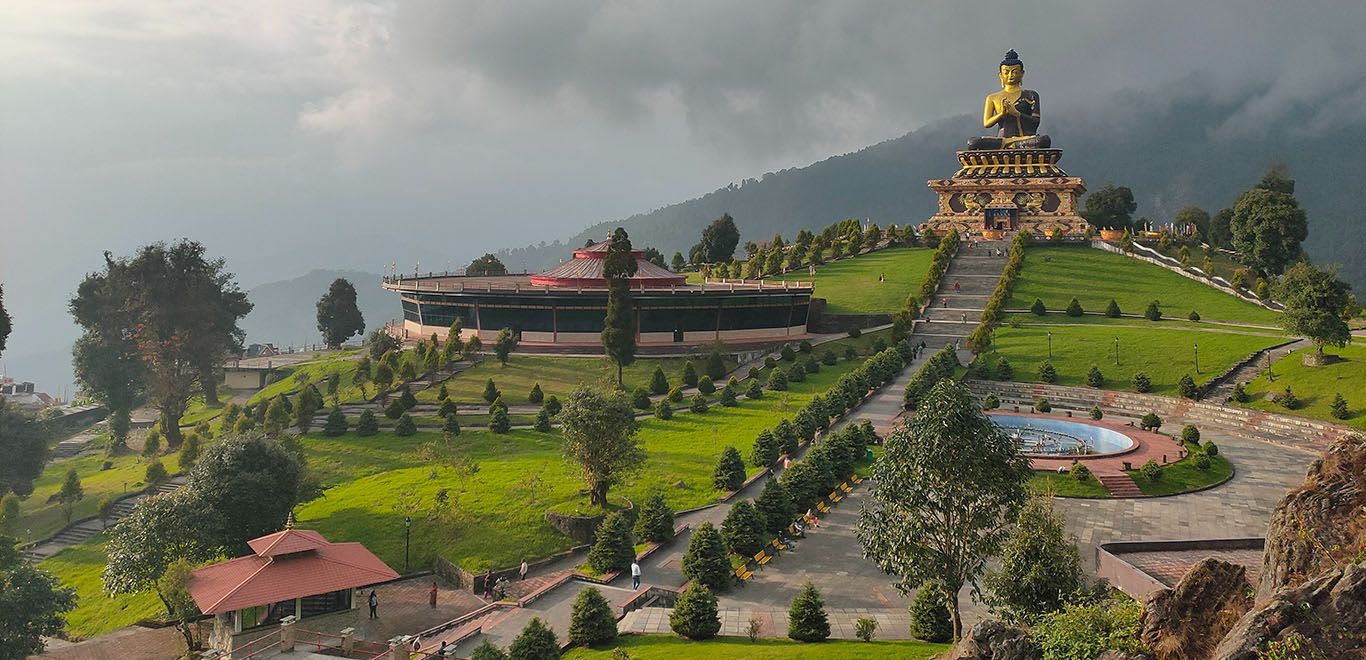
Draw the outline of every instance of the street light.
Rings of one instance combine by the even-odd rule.
[[[1048,347],[1048,356],[1051,361],[1053,356],[1051,346],[1051,331],[1047,331]]]
[[[409,557],[410,537],[410,533],[412,522],[411,516],[405,516],[404,525],[405,523],[405,561],[404,565],[405,569],[405,573],[409,573]]]
[[[1200,371],[1198,359],[1198,342],[1194,346],[1195,370],[1198,375]]]
[[[1115,337],[1114,343],[1115,349],[1115,362],[1116,366],[1120,366],[1120,359],[1119,355],[1120,349],[1120,341],[1118,337]]]

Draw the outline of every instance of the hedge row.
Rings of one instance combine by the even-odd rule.
[[[959,246],[960,236],[955,228],[942,238],[935,250],[927,277],[922,286],[920,294],[921,299],[927,300],[931,299],[939,287],[942,277],[947,270]]]
[[[967,347],[975,353],[982,353],[989,347],[992,341],[994,329],[999,325],[1001,311],[1009,298],[1023,261],[1025,249],[1028,243],[1028,235],[1020,232],[1014,239],[1010,248],[1004,270],[993,293],[984,308],[979,324],[969,336],[966,342]]]
[[[960,365],[956,352],[951,345],[947,345],[938,351],[917,370],[908,383],[903,396],[903,407],[908,410],[916,408],[920,402],[933,386],[943,379],[952,377],[955,371]]]

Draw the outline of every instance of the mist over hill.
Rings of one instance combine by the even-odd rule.
[[[1366,238],[1359,218],[1366,205],[1366,163],[1366,115],[1359,114],[1340,125],[1259,124],[1252,101],[1261,90],[1212,99],[1198,78],[1191,78],[1156,93],[1121,93],[1087,108],[1046,109],[1043,129],[1065,153],[1061,164],[1071,175],[1082,176],[1093,190],[1109,181],[1132,188],[1139,203],[1138,215],[1159,222],[1168,220],[1181,208],[1192,203],[1212,212],[1229,205],[1273,163],[1284,163],[1297,183],[1297,196],[1311,221],[1307,250],[1315,261],[1342,264],[1342,273],[1358,293],[1366,291]],[[803,167],[773,172],[684,201],[623,219],[596,224],[561,242],[502,251],[502,255],[537,268],[552,265],[567,256],[567,248],[605,237],[616,225],[627,228],[636,246],[655,246],[667,255],[688,251],[706,224],[727,211],[735,218],[744,240],[766,238],[778,231],[790,238],[800,228],[816,228],[846,217],[866,218],[883,225],[925,222],[935,209],[935,197],[925,184],[928,179],[951,176],[957,167],[954,153],[968,137],[980,133],[975,116],[961,115],[929,125],[903,136]]]
[[[321,342],[321,336],[316,326],[316,303],[336,277],[350,280],[357,290],[357,304],[364,318],[367,332],[400,315],[397,298],[380,288],[381,275],[358,271],[316,269],[300,277],[260,285],[248,290],[248,297],[255,307],[239,324],[247,334],[247,343],[272,343],[281,348]]]

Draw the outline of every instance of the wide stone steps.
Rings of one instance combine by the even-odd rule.
[[[1096,475],[1097,479],[1115,498],[1127,498],[1144,497],[1143,493],[1130,476],[1124,473],[1101,473]]]
[[[958,307],[939,308],[929,308],[923,316],[927,317],[933,322],[968,323],[975,325],[980,321],[982,311],[980,308]]]

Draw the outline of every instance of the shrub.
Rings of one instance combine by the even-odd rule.
[[[756,437],[751,453],[750,464],[757,467],[765,467],[773,464],[777,459],[781,451],[780,440],[768,429],[763,429]]]
[[[936,582],[925,582],[918,590],[910,607],[911,624],[910,633],[913,638],[932,643],[944,643],[950,641],[952,634],[952,623],[942,590]]]
[[[1005,381],[1010,381],[1014,378],[1013,367],[1003,356],[997,363],[995,368],[996,380]]]
[[[488,639],[484,639],[471,653],[470,660],[509,660],[508,655],[492,644]]]
[[[600,574],[625,570],[635,557],[629,524],[624,513],[615,511],[606,516],[595,532],[595,542],[588,554],[588,563],[592,569]]]
[[[1074,297],[1069,303],[1065,311],[1067,316],[1072,317],[1080,317],[1084,315],[1084,311],[1078,299]]]
[[[1047,398],[1039,397],[1034,401],[1033,407],[1037,412],[1044,413],[1051,412],[1051,404]]]
[[[746,477],[744,464],[738,450],[731,446],[724,449],[719,458],[713,473],[713,485],[716,490],[725,491],[737,491],[743,484]]]
[[[1045,361],[1040,363],[1038,370],[1039,377],[1042,382],[1053,384],[1057,382],[1058,378],[1057,371],[1050,361]]]
[[[1202,451],[1209,456],[1215,456],[1219,454],[1219,448],[1213,441],[1205,441],[1202,446]]]
[[[1099,388],[1103,387],[1105,383],[1105,379],[1102,373],[1096,365],[1092,365],[1087,375],[1087,383],[1089,387]]]
[[[752,400],[761,398],[763,394],[762,388],[757,378],[752,378],[750,381],[745,393],[746,397]]]
[[[1199,390],[1194,380],[1189,374],[1185,374],[1181,378],[1178,383],[1179,392],[1182,397],[1190,399],[1196,399],[1199,395]]]
[[[1090,418],[1094,420],[1100,420],[1104,417],[1102,410],[1098,406],[1094,406],[1089,412]]]
[[[795,506],[792,501],[785,486],[777,479],[770,478],[766,482],[761,494],[755,501],[755,507],[764,520],[765,526],[769,534],[775,535],[785,529],[796,516]]]
[[[1136,372],[1132,379],[1132,384],[1136,392],[1145,393],[1151,392],[1152,384],[1150,378],[1145,372]]]
[[[1288,385],[1279,399],[1280,404],[1287,409],[1292,410],[1299,408],[1301,403]]]
[[[787,377],[790,382],[801,382],[805,380],[806,375],[806,371],[800,364],[793,364],[787,371]]]
[[[773,435],[777,439],[780,453],[785,453],[792,457],[798,449],[800,432],[794,423],[785,417],[777,425],[774,430]]]
[[[542,406],[553,416],[558,415],[562,408],[562,405],[556,395],[549,395]]]
[[[668,420],[672,418],[673,414],[673,410],[669,401],[665,400],[659,400],[654,406],[653,411],[654,417],[663,420]]]
[[[1140,474],[1149,481],[1156,482],[1161,480],[1163,471],[1163,467],[1153,459],[1149,459],[1140,469]]]
[[[543,623],[539,617],[534,617],[521,631],[509,647],[508,654],[510,660],[552,660],[560,657],[559,645],[554,631]]]
[[[830,636],[830,626],[821,595],[809,581],[804,584],[801,592],[794,599],[789,610],[789,622],[788,637],[799,642],[821,642]]]
[[[186,472],[193,467],[200,453],[200,446],[199,435],[196,433],[190,433],[185,436],[182,446],[181,452],[178,458],[178,464],[182,472]]]
[[[773,368],[778,362],[771,356],[764,357],[764,368],[769,369]]]
[[[1046,315],[1047,311],[1042,299],[1036,298],[1030,309],[1033,314],[1040,316]]]
[[[1246,392],[1243,383],[1236,383],[1233,388],[1230,398],[1236,402],[1243,403],[1250,401],[1250,397]]]
[[[828,349],[821,354],[821,362],[828,366],[835,365],[838,359],[834,352]]]
[[[853,360],[858,357],[858,353],[854,346],[850,345],[845,347],[844,352],[844,356],[846,360]]]
[[[753,556],[765,547],[767,540],[765,519],[750,500],[740,500],[733,505],[722,522],[720,533],[724,545],[732,553],[745,557]]]
[[[726,372],[724,361],[719,351],[713,350],[708,355],[704,366],[704,370],[707,377],[714,381],[723,378]]]
[[[1116,300],[1111,299],[1105,311],[1105,316],[1112,318],[1118,318],[1123,314]]]
[[[1140,608],[1137,602],[1126,599],[1115,599],[1105,602],[1067,604],[1063,610],[1045,615],[1029,636],[1047,658],[1095,658],[1108,650],[1130,653],[1137,653],[1144,650],[1138,638]]]
[[[698,376],[692,360],[687,360],[684,365],[682,375],[682,381],[685,387],[696,387],[698,383]]]
[[[769,376],[767,384],[768,389],[775,391],[784,391],[788,389],[788,378],[782,369],[774,368]]]
[[[865,642],[870,642],[874,639],[878,624],[877,620],[871,617],[861,617],[855,620],[855,631],[856,637]]]
[[[674,536],[674,516],[662,493],[656,492],[647,498],[643,505],[639,516],[634,527],[634,533],[639,540],[661,543],[671,540]]]
[[[873,341],[871,348],[871,352],[874,354],[878,353],[884,350],[888,347],[886,343],[880,336]]]
[[[1194,464],[1196,468],[1202,471],[1206,471],[1210,469],[1211,465],[1211,460],[1209,456],[1202,452],[1198,452],[1194,458]]]
[[[1192,425],[1184,425],[1180,436],[1183,443],[1196,445],[1198,446],[1200,442],[1201,436],[1199,429]]]
[[[650,390],[653,394],[660,395],[666,394],[670,388],[668,379],[661,367],[657,367],[652,375],[650,385]]]
[[[452,414],[458,414],[457,404],[452,400],[450,398],[443,400],[439,407],[438,414],[442,417]]]
[[[718,612],[717,600],[710,589],[700,583],[693,583],[681,594],[670,617],[670,626],[674,632],[689,639],[698,640],[714,638],[721,627]]]
[[[1155,412],[1149,412],[1142,417],[1140,421],[1140,428],[1150,431],[1157,431],[1162,425],[1163,421]]]
[[[693,396],[689,408],[691,412],[698,413],[704,413],[708,411],[708,404],[705,396],[699,393]]]
[[[1335,393],[1334,398],[1330,405],[1331,414],[1335,419],[1344,420],[1349,419],[1350,413],[1346,400],[1341,393]]]
[[[858,327],[850,329],[847,333],[849,337],[854,338],[859,338],[863,332]]]
[[[1264,300],[1268,299],[1270,294],[1268,284],[1265,278],[1258,278],[1255,289],[1255,295],[1260,299]]]
[[[348,423],[345,415],[339,407],[333,407],[326,419],[323,429],[323,434],[327,436],[334,437],[345,434],[348,429]]]
[[[453,436],[459,436],[461,429],[458,416],[453,413],[443,416],[443,433]],[[543,414],[547,412],[543,407],[542,409]]]
[[[637,409],[646,410],[650,408],[652,404],[650,397],[650,391],[644,386],[640,386],[635,389],[632,394],[632,406]]]
[[[395,426],[395,435],[402,436],[410,436],[416,433],[416,428],[415,423],[411,415],[405,412],[399,419]]]
[[[810,354],[813,350],[813,346],[809,340],[802,340],[799,344],[798,350],[803,353]]]
[[[1193,322],[1197,322],[1201,321],[1201,317],[1197,311],[1192,310],[1188,316],[1188,319]]]
[[[1145,318],[1151,321],[1159,321],[1161,318],[1161,311],[1158,301],[1154,300],[1149,303],[1144,313]]]
[[[790,345],[784,344],[780,350],[780,355],[782,360],[788,362],[795,362],[796,354]]]
[[[730,563],[723,543],[718,532],[710,522],[704,522],[699,525],[690,538],[688,548],[682,560],[682,572],[686,578],[710,590],[721,591],[725,589],[732,574]]]
[[[541,404],[544,400],[544,394],[538,382],[534,383],[527,397],[528,402],[534,404]]]
[[[147,465],[144,476],[144,481],[147,485],[149,490],[160,484],[165,482],[169,477],[166,469],[163,463],[159,460],[154,460]]]
[[[394,399],[384,408],[384,415],[390,419],[397,419],[403,415],[405,411],[401,403],[398,399]]]
[[[490,406],[490,417],[488,426],[491,431],[499,434],[508,433],[511,429],[511,424],[506,405]]]
[[[548,411],[543,408],[537,412],[538,413],[533,425],[533,430],[543,433],[549,433],[552,429],[551,419]]]
[[[999,408],[1000,404],[999,400],[994,393],[990,393],[983,399],[983,408],[987,410],[991,410]]]
[[[573,605],[569,630],[570,643],[587,646],[598,645],[613,641],[617,635],[616,621],[612,607],[596,587],[588,587],[579,592]]]
[[[718,399],[722,406],[733,407],[738,405],[738,403],[735,389],[728,385],[721,390]]]
[[[712,380],[712,379],[705,377],[699,380],[697,387],[698,391],[702,394],[707,395],[713,394],[716,390],[716,388]]]
[[[760,377],[762,373],[762,369],[759,367],[751,367],[747,373],[747,378],[751,380],[756,380]]]
[[[412,392],[409,386],[405,384],[400,391],[399,402],[402,404],[404,412],[410,410],[417,405],[417,400],[415,396]]]
[[[808,373],[817,373],[820,369],[820,363],[814,359],[808,358],[802,362],[803,369]]]
[[[356,434],[360,436],[368,436],[375,435],[378,431],[378,423],[377,418],[373,411],[367,409],[362,412],[358,419],[356,427]]]
[[[1090,481],[1092,477],[1092,473],[1087,466],[1079,461],[1074,461],[1069,468],[1068,472],[1071,477],[1080,482],[1085,482]]]
[[[672,403],[680,403],[684,400],[684,395],[681,387],[672,387],[667,394],[667,400]]]

